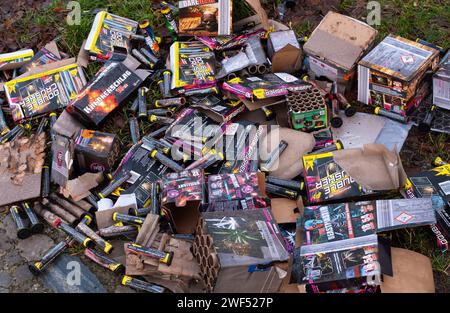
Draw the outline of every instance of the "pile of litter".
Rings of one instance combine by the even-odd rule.
[[[66,58],[53,41],[36,53],[30,49],[0,54],[1,90],[5,95],[0,112],[0,206],[8,206],[21,241],[44,231],[46,227],[57,229],[66,237],[29,265],[30,272],[41,277],[54,268],[70,247],[81,247],[86,258],[119,276],[124,286],[155,293],[172,292],[434,292],[434,283],[430,260],[418,253],[393,247],[378,234],[396,229],[429,225],[441,250],[446,252],[450,235],[450,165],[438,157],[429,171],[407,176],[398,153],[413,126],[428,131],[449,133],[450,109],[449,52],[422,40],[415,42],[391,34],[376,44],[377,30],[362,22],[334,12],[329,12],[308,38],[297,38],[293,30],[276,21],[269,20],[258,1],[247,1],[258,14],[239,21],[232,21],[231,1],[223,0],[197,4],[192,1],[179,1],[177,6],[161,1],[157,10],[165,19],[168,36],[160,38],[151,28],[151,20],[136,21],[100,10],[77,58]],[[119,134],[124,131],[106,132],[104,124],[116,118],[118,111],[124,110],[133,144],[129,148]],[[102,65],[94,77],[87,77],[83,70],[92,61]],[[346,100],[357,84],[357,105]],[[373,114],[357,112],[357,106],[369,107]]]

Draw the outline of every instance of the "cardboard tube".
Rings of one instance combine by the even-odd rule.
[[[250,75],[253,75],[257,73],[258,71],[258,67],[256,65],[252,65],[248,67],[247,70]]]
[[[43,219],[51,226],[55,228],[59,220],[61,220],[63,222],[67,223],[67,222],[58,216],[47,210],[43,208],[41,204],[39,202],[35,202],[34,205],[34,209],[37,215],[38,215]]]
[[[78,222],[78,218],[74,216],[70,213],[68,212],[60,206],[47,200],[48,199],[43,199],[42,204],[43,204],[52,212],[58,216],[63,220],[68,222],[68,224],[73,225],[74,225]]]
[[[67,211],[73,215],[80,219],[86,215],[90,215],[87,212],[75,205],[53,193],[51,194],[50,194],[49,198],[57,204],[64,208]]]
[[[208,263],[210,267],[214,267],[219,264],[218,258],[216,253],[211,253],[208,257]]]

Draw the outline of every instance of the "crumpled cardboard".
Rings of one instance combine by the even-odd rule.
[[[303,169],[303,164],[298,160],[301,160],[302,156],[312,151],[315,144],[315,140],[313,135],[287,128],[280,127],[278,128],[272,128],[268,135],[268,138],[264,138],[261,144],[261,159],[268,158],[265,154],[269,153],[278,146],[281,139],[288,143],[288,146],[280,156],[278,164],[276,162],[272,170],[270,171],[270,175],[280,178],[287,179],[292,179],[301,173]]]
[[[381,285],[381,293],[435,293],[435,287],[431,262],[429,258],[416,252],[400,248],[391,248],[391,252],[393,268],[393,277],[383,276],[383,281]]]
[[[18,138],[12,142],[8,142],[4,144],[0,145],[0,206],[39,197],[41,192],[41,185],[42,167],[44,163],[45,153],[45,135],[43,132],[40,136],[34,135],[31,138],[23,137]]]
[[[70,198],[75,201],[78,201],[85,198],[90,195],[90,190],[98,186],[103,180],[103,173],[86,173],[74,179],[68,181],[66,185],[60,187],[60,191],[66,198]]]
[[[397,151],[391,151],[381,144],[365,144],[362,149],[345,149],[334,151],[333,155],[335,162],[345,170],[358,183],[372,190],[378,191],[389,190],[395,190],[405,185],[407,177],[402,165],[400,157]]]
[[[291,223],[296,223],[298,218],[303,214],[303,208],[304,210],[303,202],[301,196],[297,200],[293,200],[285,198],[271,198],[271,210],[273,215],[275,219],[278,224]]]

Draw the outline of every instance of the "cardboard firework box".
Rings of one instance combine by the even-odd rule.
[[[14,121],[17,122],[66,107],[76,96],[82,89],[86,83],[85,77],[81,68],[78,64],[73,63],[69,60],[64,60],[49,64],[49,67],[35,68],[35,72],[28,74],[29,72],[15,79],[5,83],[5,91],[11,110]],[[39,69],[45,69],[40,72]]]
[[[106,61],[111,58],[114,52],[114,47],[120,47],[129,50],[130,44],[130,35],[136,33],[138,26],[138,22],[109,13],[105,11],[100,11],[96,16],[84,48],[89,54],[92,60]]]
[[[375,193],[371,190],[369,190],[357,182],[344,170],[335,162],[332,153],[324,153],[322,154],[308,155],[303,157],[305,184],[306,182],[307,194],[309,203],[318,203],[346,198],[354,198]]]
[[[182,36],[197,36],[201,35],[208,36],[231,35],[232,31],[232,1],[228,0],[183,0],[178,2],[179,12],[179,34]]]
[[[289,254],[286,250],[281,232],[271,213],[270,209],[266,208],[261,209],[220,212],[206,212],[199,218],[193,248],[193,253],[200,266],[201,275],[207,291],[216,293],[227,292],[239,293],[250,292],[261,293],[276,292],[280,286],[282,279],[272,262],[280,262],[288,260]]]
[[[205,180],[203,171],[195,169],[191,171],[185,171],[177,173],[169,173],[164,175],[160,183],[161,189],[161,204],[163,213],[172,223],[177,233],[188,234],[194,233],[198,218],[200,214],[200,206],[205,202]]]
[[[406,198],[425,197],[429,197],[432,199],[437,221],[431,228],[436,238],[437,246],[443,251],[447,251],[449,248],[450,234],[450,165],[446,164],[427,171],[411,175],[407,179],[404,190]]]
[[[450,51],[448,51],[441,61],[438,69],[433,76],[433,104],[440,107],[445,109],[450,110]]]
[[[337,82],[339,86],[350,87],[354,77],[355,77],[357,64],[361,57],[372,47],[378,32],[370,26],[356,19],[331,11],[330,10],[313,32],[307,42],[304,44],[303,49],[308,58],[307,66],[309,73],[316,77],[326,77],[331,80]]]
[[[0,70],[8,70],[16,68],[19,68],[24,64],[30,60],[34,55],[34,51],[31,49],[24,49],[26,50],[21,50],[13,52],[2,54],[0,54]]]
[[[376,107],[380,107],[384,109],[403,116],[411,112],[419,105],[426,95],[422,90],[419,96],[418,92],[421,88],[425,75],[428,70],[434,71],[437,66],[439,57],[439,51],[428,46],[402,38],[402,37],[389,35],[360,61],[358,67],[358,101],[364,104]],[[421,98],[415,100],[416,96]]]
[[[140,69],[136,70],[140,63],[129,55],[123,62],[113,62],[107,63],[98,71],[94,77],[76,97],[69,105],[66,110],[86,125],[97,126],[133,92],[137,89],[150,73],[148,71]]]
[[[98,172],[109,171],[113,166],[118,156],[120,148],[119,140],[115,134],[106,133],[93,130],[82,129],[75,139],[75,151],[79,170],[83,172]]]

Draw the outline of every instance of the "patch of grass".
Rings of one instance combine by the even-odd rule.
[[[313,29],[313,24],[309,21],[305,21],[300,23],[299,23],[294,26],[293,29],[297,36],[300,37],[309,36],[311,33]]]

